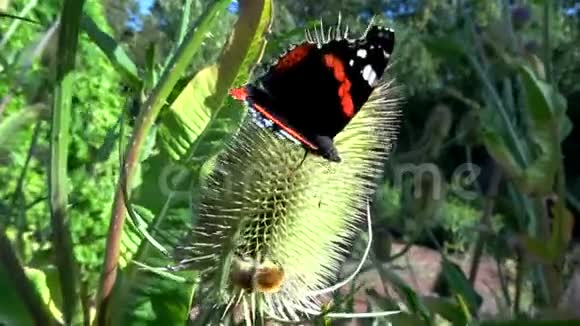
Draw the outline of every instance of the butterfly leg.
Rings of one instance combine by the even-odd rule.
[[[314,139],[315,144],[319,147],[318,152],[322,157],[327,159],[333,162],[341,162],[341,159],[338,153],[338,151],[334,145],[333,140],[327,136],[317,135]]]

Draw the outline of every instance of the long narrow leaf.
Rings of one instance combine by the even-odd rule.
[[[27,4],[18,15],[10,15],[5,13],[1,16],[10,17],[14,19],[14,21],[5,33],[3,33],[3,37],[0,41],[0,49],[2,49],[7,43],[23,21],[29,21],[25,16],[38,4],[38,0],[27,1],[29,2]],[[31,21],[30,22],[36,23],[37,22]]]
[[[0,297],[0,325],[4,323],[18,325],[26,325],[34,323],[36,325],[56,325],[56,322],[49,313],[46,305],[44,304],[40,295],[32,283],[27,277],[23,268],[20,264],[16,255],[12,249],[12,246],[3,228],[0,231],[0,287],[3,291]],[[9,291],[12,286],[15,291]]]
[[[111,62],[132,85],[138,90],[140,83],[140,78],[138,72],[138,68],[121,46],[109,35],[98,27],[96,23],[89,16],[83,16],[81,20],[81,27],[95,44],[101,49]]]

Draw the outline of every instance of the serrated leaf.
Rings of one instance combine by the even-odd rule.
[[[179,86],[182,90],[162,114],[159,129],[159,137],[164,152],[147,161],[152,164],[145,176],[139,192],[144,195],[139,197],[138,202],[156,212],[163,205],[169,194],[175,191],[182,192],[183,187],[177,182],[172,182],[172,189],[160,189],[160,181],[164,184],[166,180],[160,180],[162,173],[172,169],[176,162],[183,163],[195,174],[202,164],[219,150],[225,137],[230,134],[245,112],[240,106],[234,108],[234,100],[226,98],[227,90],[235,80],[247,80],[251,67],[261,54],[265,41],[262,35],[269,24],[272,13],[272,5],[270,0],[247,2],[241,4],[240,18],[236,25],[231,41],[225,48],[218,64],[203,68],[184,86]],[[221,107],[224,98],[228,103]],[[203,132],[203,137],[198,138]]]
[[[217,79],[218,69],[217,65],[213,65],[200,70],[183,89],[179,96],[175,100],[168,111],[161,114],[161,123],[159,129],[159,135],[161,142],[173,160],[179,161],[186,153],[190,146],[203,131],[210,121],[212,116],[212,110],[206,103],[207,98],[211,96],[215,93]]]
[[[243,115],[243,110],[231,110],[231,105],[223,105],[230,87],[247,81],[251,68],[261,56],[266,42],[263,34],[270,25],[272,14],[272,5],[271,0],[246,2],[241,5],[239,17],[232,33],[231,41],[224,47],[218,63],[204,68],[195,75],[166,112],[162,116],[162,125],[160,129],[160,136],[165,148],[173,160],[182,161],[191,159],[194,149],[201,153],[203,157],[196,161],[203,161],[216,152],[221,142],[207,143],[208,139],[222,140],[225,135],[223,127],[227,126],[226,130],[231,131]],[[206,132],[204,139],[204,144],[194,144],[202,132]]]

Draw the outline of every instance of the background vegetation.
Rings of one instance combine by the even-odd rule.
[[[155,274],[137,264],[164,266],[172,262],[152,244],[170,246],[196,217],[191,203],[218,150],[235,129],[245,110],[225,95],[230,85],[243,83],[264,64],[270,62],[290,44],[303,41],[303,29],[322,18],[328,25],[336,22],[339,11],[355,36],[364,30],[371,16],[397,30],[397,41],[391,73],[405,89],[404,113],[397,149],[385,169],[387,174],[373,204],[375,240],[373,257],[361,275],[356,300],[347,295],[342,308],[346,311],[386,310],[400,302],[405,311],[390,320],[396,325],[534,323],[541,319],[568,320],[580,318],[579,228],[573,223],[580,210],[580,138],[576,126],[580,121],[580,2],[569,0],[290,0],[263,1],[149,0],[90,1],[70,0],[0,0],[0,263],[0,325],[97,324],[179,325],[186,320],[194,284]],[[478,177],[476,181],[456,172],[470,162]],[[131,218],[125,221],[124,185],[128,185]],[[195,270],[181,275],[193,280]],[[352,260],[361,256],[355,245]],[[147,241],[142,234],[151,234],[155,241]],[[401,179],[401,168],[411,171]],[[262,38],[271,20],[271,32]]]

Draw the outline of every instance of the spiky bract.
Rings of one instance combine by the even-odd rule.
[[[368,101],[345,129],[335,137],[334,141],[343,161],[339,163],[332,163],[310,153],[302,163],[304,148],[279,137],[269,130],[258,127],[248,117],[217,159],[214,170],[202,190],[198,218],[193,229],[191,241],[180,250],[189,257],[184,262],[192,263],[193,267],[201,270],[201,286],[198,304],[210,302],[223,308],[229,304],[255,302],[249,308],[251,315],[268,315],[297,321],[305,312],[320,311],[320,302],[314,292],[328,286],[333,282],[345,257],[347,245],[353,240],[365,216],[367,202],[375,189],[396,136],[399,115],[397,98],[392,82],[384,82],[373,93]],[[283,279],[279,291],[262,292],[254,286],[252,291],[248,291],[252,280],[243,287],[235,281],[236,277],[252,277],[245,274],[230,276],[235,266],[250,266],[242,272],[251,274],[264,262],[279,266],[283,272]],[[256,266],[252,268],[247,261],[253,261]],[[208,293],[219,294],[210,299]],[[246,262],[239,264],[240,257]]]

